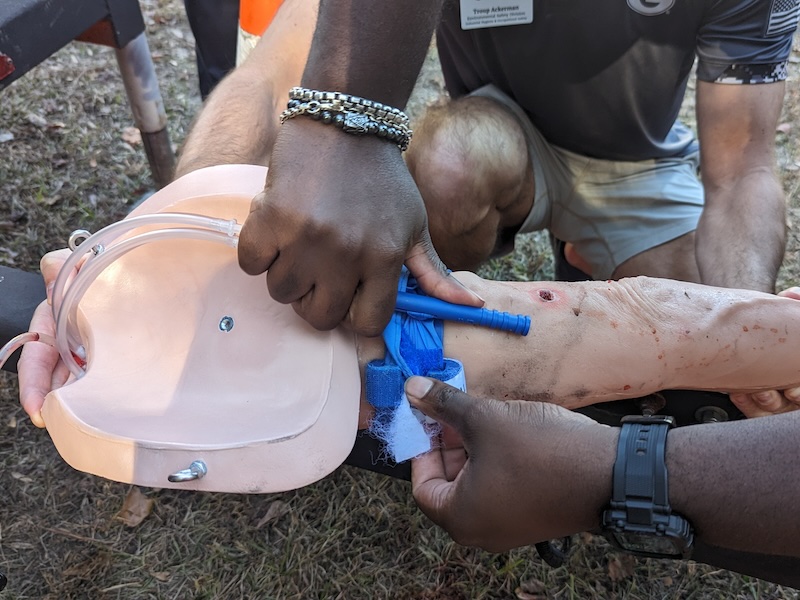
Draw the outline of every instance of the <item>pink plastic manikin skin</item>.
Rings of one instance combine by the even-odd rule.
[[[298,488],[320,479],[338,467],[352,450],[358,423],[360,380],[353,336],[345,331],[317,332],[287,307],[270,299],[263,276],[249,277],[239,269],[235,249],[211,241],[174,239],[148,243],[127,253],[107,267],[90,286],[80,302],[79,327],[88,360],[85,375],[48,395],[42,411],[48,431],[61,455],[73,468],[118,481],[153,487],[246,493],[266,493]],[[226,165],[195,171],[162,189],[137,208],[131,216],[159,212],[196,213],[244,222],[253,196],[262,190],[267,170],[260,166]]]

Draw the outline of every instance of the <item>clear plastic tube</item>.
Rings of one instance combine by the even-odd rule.
[[[87,238],[73,252],[64,264],[55,281],[52,296],[52,303],[54,316],[58,315],[65,290],[70,280],[76,273],[77,268],[80,262],[86,254],[95,252],[96,248],[104,249],[111,241],[136,228],[148,226],[163,226],[167,225],[190,226],[223,233],[231,237],[237,237],[242,226],[234,220],[228,220],[188,213],[156,213],[122,220],[106,227]]]
[[[56,344],[62,359],[72,374],[80,378],[85,372],[75,359],[73,353],[81,355],[83,350],[76,326],[78,306],[82,297],[91,284],[104,269],[124,254],[144,244],[160,240],[173,239],[192,239],[218,242],[235,248],[238,243],[238,236],[241,226],[234,220],[224,220],[183,213],[160,213],[130,219],[116,223],[87,238],[80,246],[88,249],[84,252],[75,251],[65,263],[56,281],[53,293],[53,312],[56,323]],[[140,233],[108,247],[104,246],[133,228],[165,224],[184,224],[193,226],[189,228],[171,227]],[[76,273],[76,267],[87,252],[94,252]]]
[[[17,349],[30,342],[42,342],[54,347],[57,345],[55,339],[49,335],[36,332],[29,331],[16,336],[0,348],[0,370],[8,359]]]

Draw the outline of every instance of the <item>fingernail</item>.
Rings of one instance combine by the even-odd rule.
[[[50,282],[46,287],[46,296],[48,305],[52,305],[52,293],[54,288],[55,282]]]
[[[433,380],[425,377],[416,376],[412,376],[405,382],[405,391],[408,396],[412,396],[419,399],[425,396],[433,386]]]
[[[482,296],[475,292],[471,290],[469,290],[473,295],[481,301],[481,303],[485,305],[486,303],[485,299]]]
[[[30,417],[33,424],[37,427],[42,429],[46,428],[44,420],[40,411],[38,411]]]
[[[467,291],[472,295],[480,300],[484,304],[486,303],[484,298],[474,291],[469,288],[464,284],[449,271],[448,272],[448,276],[453,280],[461,287]]]

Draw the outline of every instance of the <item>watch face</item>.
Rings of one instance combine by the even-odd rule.
[[[673,556],[681,556],[681,552],[672,538],[649,534],[644,534],[629,532],[619,532],[614,534],[619,546],[627,551],[634,553],[639,553],[647,555],[668,557]]]

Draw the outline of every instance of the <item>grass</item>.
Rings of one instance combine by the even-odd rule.
[[[76,472],[62,462],[45,432],[33,428],[18,405],[16,379],[4,374],[0,380],[0,567],[9,577],[9,587],[0,597],[11,599],[258,599],[369,598],[438,600],[531,598],[542,599],[797,599],[799,592],[703,565],[651,560],[633,561],[614,552],[601,539],[582,535],[567,566],[555,569],[543,564],[531,547],[497,555],[459,546],[423,517],[412,501],[409,484],[344,466],[319,483],[292,492],[257,496],[195,493],[146,489],[143,494],[154,501],[152,513],[135,528],[124,524],[117,516],[131,487]],[[152,185],[142,147],[123,142],[123,131],[133,124],[111,50],[78,44],[71,45],[0,94],[0,134],[13,134],[13,139],[0,143],[0,263],[35,270],[43,252],[62,246],[75,228],[95,230],[117,219]],[[199,105],[192,40],[179,0],[142,1],[174,141],[180,144]],[[800,214],[797,138],[798,126],[778,135],[780,168],[791,206],[790,243],[780,285],[799,284]],[[545,236],[525,235],[514,254],[485,267],[484,276],[506,279],[550,278],[552,270]],[[416,109],[442,92],[434,57],[429,59]],[[793,63],[784,122],[800,123],[797,72]]]

